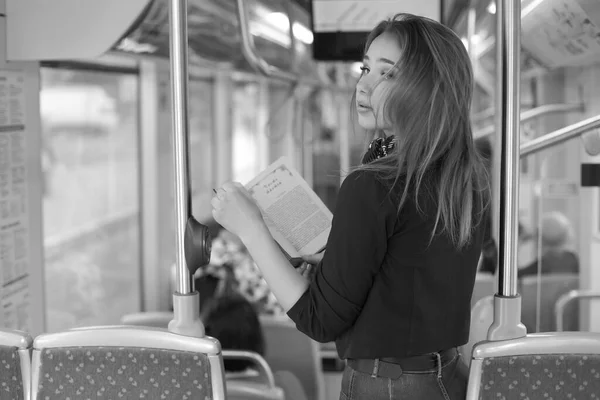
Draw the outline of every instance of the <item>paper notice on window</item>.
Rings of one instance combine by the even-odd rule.
[[[583,64],[595,61],[600,53],[600,3],[596,0],[544,0],[531,3],[523,9],[522,26],[521,34],[523,47],[546,66],[553,67]]]
[[[29,245],[27,195],[26,185],[27,179],[26,152],[25,83],[24,74],[16,71],[0,71],[0,271],[2,316],[3,326],[14,329],[29,330],[29,279],[28,275],[29,257]]]
[[[245,186],[253,197],[262,211],[264,219],[273,237],[289,257],[298,257],[317,253],[325,247],[331,228],[332,214],[326,206],[297,171],[290,166],[286,158],[281,157]]]

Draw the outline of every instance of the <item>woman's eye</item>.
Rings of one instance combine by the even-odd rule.
[[[394,74],[393,72],[387,71],[382,71],[381,75],[384,76],[384,79],[389,79],[393,78]]]
[[[361,71],[361,75],[363,75],[367,74],[370,70],[369,68],[365,66],[361,66],[360,69]]]

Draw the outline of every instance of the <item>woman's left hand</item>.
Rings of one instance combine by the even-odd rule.
[[[253,198],[241,184],[236,182],[225,183],[221,188],[216,190],[216,195],[212,198],[211,203],[213,208],[212,214],[216,221],[226,229],[239,237],[243,240],[253,234],[257,229],[265,226],[261,212]]]

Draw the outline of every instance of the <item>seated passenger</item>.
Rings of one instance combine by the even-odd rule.
[[[206,334],[219,340],[224,350],[238,350],[249,351],[264,355],[265,349],[265,341],[258,315],[249,301],[239,294],[229,293],[223,296],[214,298],[207,306],[203,321],[205,325]],[[226,372],[238,372],[245,371],[250,367],[250,363],[245,361],[225,360],[224,364]]]
[[[480,259],[478,272],[484,273],[495,274],[497,270],[498,250],[495,242],[491,235],[491,228],[489,228],[488,236],[484,236],[484,242]],[[529,264],[528,260],[530,260],[528,253],[530,253],[528,246],[531,242],[531,238],[524,227],[522,223],[519,222],[518,227],[518,259],[519,269],[522,264],[523,259]],[[488,226],[491,226],[491,214],[488,219]]]
[[[568,219],[561,212],[552,212],[545,215],[542,221],[541,242],[542,248],[541,273],[545,274],[558,273],[579,273],[578,256],[568,248],[571,237],[571,225]],[[532,263],[518,271],[519,278],[529,275],[536,275],[538,272],[538,260],[532,261]]]

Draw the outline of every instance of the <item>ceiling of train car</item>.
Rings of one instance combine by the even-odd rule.
[[[294,65],[308,71],[313,69],[310,63],[310,45],[312,41],[312,34],[310,30],[310,18],[304,7],[303,1],[291,3],[278,0],[247,0],[250,17],[249,28],[258,54],[272,65],[285,70],[290,70],[294,58]],[[188,32],[190,49],[189,60],[199,64],[210,62],[225,62],[243,70],[251,69],[242,55],[236,0],[189,0],[188,5]],[[152,0],[149,4],[147,10],[115,46],[115,50],[131,53],[146,53],[167,58],[169,54],[168,0]],[[288,12],[292,12],[293,30],[296,41],[295,51],[292,58],[289,30]]]

